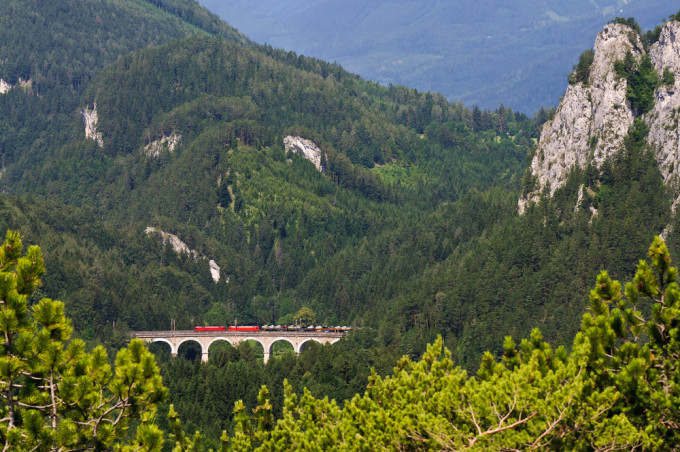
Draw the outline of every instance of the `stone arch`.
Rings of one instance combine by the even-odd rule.
[[[199,358],[203,361],[207,361],[207,349],[204,345],[200,339],[191,337],[189,338],[180,339],[177,343],[176,348],[176,354],[179,355],[180,349],[182,345],[194,343],[198,345],[198,351],[197,353]]]
[[[214,337],[208,342],[207,347],[209,348],[213,343],[217,342],[222,341],[226,342],[233,347],[237,346],[238,341],[233,341],[226,337]]]
[[[170,348],[170,351],[171,355],[175,356],[177,354],[177,350],[174,346],[172,342],[164,338],[158,338],[151,340],[150,343],[163,343],[167,344]]]
[[[237,347],[239,343],[249,341],[253,341],[260,345],[263,354],[264,360],[265,365],[269,356],[268,350],[269,346],[268,342],[266,338],[261,338],[250,336],[246,337],[241,337],[236,339],[238,339],[235,345]]]
[[[318,338],[314,337],[304,339],[298,343],[298,347],[296,352],[299,354],[300,353],[305,349],[305,344],[311,341],[311,342],[315,342],[321,345],[324,345],[325,343],[324,341]]]
[[[155,357],[157,362],[164,360],[166,360],[171,357],[175,357],[176,353],[174,352],[174,348],[171,342],[166,340],[157,340],[155,341],[148,341],[146,344],[147,348]]]
[[[274,352],[274,344],[282,341],[287,343],[292,347],[292,351],[296,353],[296,343],[289,338],[285,337],[275,337],[270,340],[267,349],[264,351],[267,353],[271,356]]]
[[[220,346],[222,346],[233,351],[236,349],[237,342],[225,337],[217,337],[209,339],[205,345],[204,351],[205,355],[203,358],[204,361],[209,361],[210,357],[215,358],[215,352],[219,357],[220,353]],[[224,351],[224,348],[221,350]],[[216,347],[213,346],[216,345]]]

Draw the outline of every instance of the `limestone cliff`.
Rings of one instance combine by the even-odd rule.
[[[680,189],[680,131],[678,127],[680,120],[680,22],[675,21],[667,23],[663,28],[658,42],[651,47],[649,54],[651,60],[660,75],[666,69],[673,72],[675,80],[673,86],[662,86],[656,91],[654,109],[647,114],[645,118],[650,127],[647,141],[653,147],[664,180],[673,187],[677,194]]]
[[[0,78],[0,94],[4,94],[8,92],[12,87],[12,85]]]
[[[533,184],[530,190],[521,197],[518,203],[518,212],[523,213],[530,202],[538,202],[540,194],[546,189],[551,196],[565,183],[570,172],[575,168],[584,168],[591,163],[598,167],[606,160],[622,149],[623,141],[635,119],[634,112],[626,96],[627,80],[616,73],[614,66],[617,60],[622,61],[629,51],[637,62],[646,54],[639,35],[625,24],[608,24],[597,37],[594,46],[594,55],[587,80],[569,86],[553,118],[544,124],[537,149],[530,166]],[[661,79],[665,70],[675,72],[675,84],[671,86],[661,86],[656,89],[654,108],[640,118],[651,127],[647,140],[657,155],[660,168],[665,180],[677,187],[680,183],[678,174],[679,142],[678,126],[680,98],[680,22],[671,21],[664,26],[658,42],[651,46],[648,54]]]
[[[209,266],[212,278],[214,282],[218,282],[220,277],[220,268],[214,260],[201,255],[196,251],[191,249],[180,239],[176,235],[168,233],[153,227],[148,227],[144,230],[147,235],[154,234],[154,233],[159,234],[164,243],[169,242],[175,252],[187,254],[191,256],[195,259],[200,258],[209,260]],[[229,280],[228,276],[226,276],[227,283]]]
[[[91,111],[86,105],[81,111],[85,127],[85,134],[87,138],[90,138],[96,141],[99,147],[103,147],[103,140],[101,132],[97,131],[98,116],[97,112],[96,103],[95,103]]]
[[[11,90],[14,86],[18,86],[27,91],[31,89],[32,83],[30,80],[26,80],[19,78],[17,85],[12,85],[8,82],[0,78],[0,94],[5,94]]]
[[[286,151],[296,152],[312,162],[320,172],[324,172],[324,169],[322,165],[322,152],[315,143],[310,140],[295,136],[286,136],[284,139],[284,147]]]

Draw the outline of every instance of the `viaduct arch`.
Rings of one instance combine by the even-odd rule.
[[[172,330],[168,331],[145,331],[133,332],[132,335],[148,343],[161,342],[170,346],[172,356],[176,356],[181,344],[190,341],[198,343],[201,348],[201,361],[208,362],[208,352],[210,345],[214,342],[222,340],[235,347],[241,342],[247,340],[254,340],[262,345],[264,352],[264,362],[266,364],[272,352],[272,345],[278,341],[285,341],[291,344],[296,354],[300,353],[304,344],[310,341],[315,341],[322,344],[333,344],[340,340],[344,333],[331,331],[311,332],[296,331],[290,332],[284,332],[278,331],[274,332],[264,331],[249,332],[213,331]]]

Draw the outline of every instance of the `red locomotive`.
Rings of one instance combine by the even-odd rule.
[[[249,332],[260,331],[260,330],[259,326],[229,326],[227,331],[238,332]]]
[[[225,331],[225,326],[195,326],[194,331]]]

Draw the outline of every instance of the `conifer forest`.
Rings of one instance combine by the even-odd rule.
[[[624,27],[639,44],[614,63],[609,77],[622,85],[632,124],[611,158],[595,159],[605,134],[588,138],[593,161],[569,169],[561,186],[543,185],[531,161],[542,154],[542,133],[564,110],[557,106],[528,113],[501,104],[490,110],[407,87],[368,81],[332,63],[252,41],[193,0],[0,0],[0,407],[0,444],[4,450],[78,451],[407,450],[680,450],[680,318],[678,189],[661,167],[648,120],[680,82],[672,67],[659,71],[651,49],[665,42],[664,26],[680,23],[680,11],[652,30],[643,30],[634,19],[616,19],[609,27]],[[197,344],[182,344],[176,357],[166,345],[135,340],[132,332],[234,325],[347,325],[352,330],[334,345],[309,344],[299,355],[281,340],[265,365],[262,346],[251,341],[212,344],[206,363]],[[597,49],[585,51],[565,78],[571,90],[592,89],[598,61]],[[317,161],[285,144],[294,136],[314,144]],[[518,212],[518,200],[533,193],[539,201]]]

